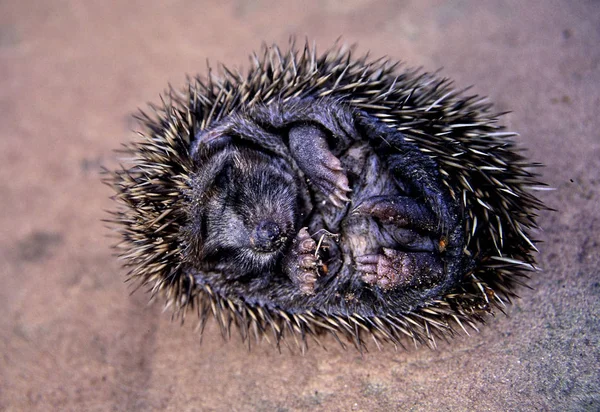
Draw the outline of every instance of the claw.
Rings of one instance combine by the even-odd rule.
[[[327,166],[330,170],[337,172],[341,172],[344,170],[338,158],[332,157],[333,158],[329,161],[332,163]]]
[[[346,194],[342,193],[338,193],[340,194],[337,194],[338,198],[345,202],[350,202],[350,198],[347,197]]]
[[[316,242],[311,238],[303,240],[300,243],[300,249],[304,252],[309,252],[315,249],[316,247]]]
[[[310,254],[311,255],[304,255],[299,258],[299,263],[301,267],[306,268],[311,268],[315,266],[316,266],[316,259],[314,255]]]
[[[299,277],[303,282],[304,283],[312,283],[316,282],[316,276],[311,272],[303,272]]]
[[[342,191],[347,192],[352,192],[351,188],[349,186],[347,181],[344,181],[339,183],[338,182],[338,186]]]

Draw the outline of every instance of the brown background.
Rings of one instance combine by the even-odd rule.
[[[319,2],[241,1],[0,1],[0,374],[0,410],[325,410],[600,410],[599,324],[600,136],[600,1],[409,1],[328,0]],[[192,321],[181,327],[162,312],[161,301],[148,305],[145,293],[130,295],[117,261],[112,256],[101,219],[111,206],[109,189],[99,183],[100,164],[114,165],[113,149],[133,137],[130,114],[149,101],[155,101],[169,82],[183,87],[186,73],[205,72],[206,58],[242,68],[250,51],[259,47],[261,41],[286,43],[290,34],[314,39],[323,51],[341,34],[346,42],[359,42],[360,51],[389,56],[432,70],[444,67],[443,74],[455,79],[458,87],[475,84],[477,93],[489,95],[499,110],[513,110],[504,122],[522,135],[518,140],[533,160],[546,163],[543,179],[558,190],[539,194],[556,212],[541,212],[540,272],[531,279],[532,290],[520,289],[521,299],[508,309],[509,317],[493,317],[479,334],[460,337],[434,351],[424,348],[396,353],[391,347],[364,355],[343,351],[329,338],[327,351],[314,347],[304,356],[284,350],[281,354],[265,342],[249,352],[237,337],[225,344],[211,322],[201,345]]]

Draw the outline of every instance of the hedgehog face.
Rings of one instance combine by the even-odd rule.
[[[248,274],[260,274],[271,271],[277,264],[283,251],[297,230],[296,225],[298,210],[298,196],[295,181],[284,171],[278,169],[268,162],[265,155],[253,150],[226,149],[226,156],[217,156],[221,167],[204,195],[204,206],[198,217],[202,227],[201,255],[206,263],[223,272],[225,276],[237,278]],[[212,162],[208,161],[206,167],[211,168]]]

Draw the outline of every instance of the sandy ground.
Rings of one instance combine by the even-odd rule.
[[[247,410],[282,411],[305,410],[600,410],[599,322],[600,138],[600,1],[409,1],[328,0],[314,3],[259,0],[253,2],[141,1],[15,1],[0,1],[0,346],[0,410],[170,410],[174,411]],[[286,43],[290,33],[315,40],[323,51],[341,34],[346,42],[358,42],[360,51],[389,56],[431,70],[440,68],[460,86],[475,84],[477,93],[489,95],[499,110],[513,110],[504,122],[522,135],[518,140],[534,161],[544,162],[543,179],[558,190],[539,194],[556,212],[541,212],[540,271],[505,316],[492,317],[478,335],[462,336],[434,351],[424,348],[395,352],[392,347],[361,356],[326,339],[328,351],[314,347],[304,356],[284,350],[281,354],[265,342],[249,352],[237,337],[226,343],[211,322],[201,344],[193,323],[172,323],[159,302],[148,305],[145,293],[131,294],[117,261],[112,257],[102,220],[111,206],[109,189],[99,182],[100,165],[114,163],[113,149],[133,137],[131,115],[148,101],[155,101],[168,83],[183,87],[185,75],[205,72],[207,58],[243,68],[249,53],[264,41]]]

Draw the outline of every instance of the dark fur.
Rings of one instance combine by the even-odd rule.
[[[187,261],[199,283],[208,283],[221,293],[265,306],[294,311],[319,308],[366,315],[408,311],[421,301],[444,295],[467,267],[469,261],[463,256],[462,217],[458,206],[441,183],[435,164],[402,136],[364,113],[352,110],[328,99],[304,99],[254,108],[243,115],[235,114],[210,128],[197,133],[192,150],[195,168],[190,195],[192,207],[186,242],[192,245]],[[251,242],[258,225],[266,219],[275,222],[281,230],[276,249],[268,253],[253,248]],[[306,226],[314,242],[301,251],[299,233]],[[315,249],[319,240],[322,248]]]

